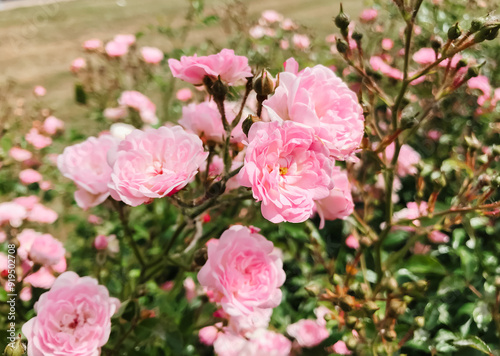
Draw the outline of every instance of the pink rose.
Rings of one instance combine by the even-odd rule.
[[[27,218],[27,211],[25,207],[15,202],[7,202],[3,203],[0,203],[0,226],[6,224],[4,223],[9,223],[13,227],[18,227],[22,224],[23,220]]]
[[[153,64],[157,64],[161,62],[163,60],[164,56],[163,52],[159,49],[154,47],[142,47],[141,49],[141,53],[143,60],[147,63]]]
[[[432,48],[421,48],[421,49],[414,53],[413,58],[414,61],[420,64],[430,64],[436,61],[439,57],[436,56],[436,51]]]
[[[292,19],[287,18],[283,20],[281,24],[281,28],[286,31],[292,31],[298,28],[297,24],[294,23]]]
[[[80,57],[78,57],[72,61],[70,68],[71,72],[75,73],[79,72],[82,69],[86,67],[86,62],[84,58]]]
[[[224,332],[219,332],[216,339],[213,344],[214,350],[216,355],[221,356],[240,356],[244,355],[246,356],[250,356],[253,354],[244,354],[243,351],[250,343],[246,338],[238,334],[228,331]]]
[[[30,130],[25,136],[26,141],[31,144],[37,149],[42,149],[52,144],[52,139],[43,135],[42,136],[37,128],[31,128]]]
[[[115,108],[106,108],[103,113],[104,117],[110,120],[116,120],[121,119],[127,116],[128,114],[127,108],[123,107],[117,107]]]
[[[345,243],[347,247],[357,250],[360,246],[360,244],[358,240],[355,236],[351,234],[346,239]]]
[[[29,221],[43,223],[52,224],[57,220],[58,216],[57,212],[38,203],[36,203],[29,211],[27,219]]]
[[[37,203],[39,203],[39,198],[36,196],[32,195],[30,196],[14,198],[14,202],[21,205],[26,208],[24,209],[30,210],[34,208]]]
[[[392,67],[384,61],[381,57],[375,56],[374,56],[370,58],[370,64],[375,71],[379,71],[383,74],[386,75],[391,78],[398,80],[402,80],[404,75],[400,70]]]
[[[429,242],[430,241],[437,244],[448,243],[450,239],[449,236],[439,231],[435,230],[428,235]]]
[[[92,51],[96,50],[102,47],[103,44],[101,40],[99,39],[92,39],[85,41],[82,46],[85,50]]]
[[[259,39],[265,36],[265,28],[261,26],[257,25],[252,27],[251,27],[249,31],[250,36],[255,39]]]
[[[119,34],[115,36],[113,40],[116,42],[125,44],[128,46],[132,46],[136,41],[136,39],[135,35],[131,34]]]
[[[239,174],[239,179],[242,186],[251,187],[255,199],[262,202],[261,208],[264,218],[274,223],[286,221],[293,222],[302,222],[308,219],[313,212],[315,200],[326,198],[333,187],[332,175],[333,161],[329,159],[327,149],[316,137],[313,130],[306,126],[289,121],[282,122],[260,122],[253,124],[249,132],[248,139],[249,143],[244,161],[244,165]]]
[[[188,277],[184,280],[183,285],[183,286],[185,290],[185,295],[188,302],[192,301],[196,296],[196,286],[194,280],[190,277]]]
[[[278,22],[281,22],[283,19],[283,15],[274,10],[266,10],[262,12],[261,17],[264,20],[268,23],[270,24]]]
[[[206,101],[199,104],[192,103],[182,108],[182,116],[178,123],[188,130],[209,141],[222,142],[225,134],[220,113],[214,101]],[[225,105],[226,117],[229,123],[233,121],[235,117],[231,110],[230,105]]]
[[[23,325],[22,331],[28,340],[28,355],[35,355],[99,356],[100,348],[105,345],[109,337],[111,328],[111,317],[119,307],[120,303],[116,298],[111,298],[108,291],[104,286],[100,286],[95,279],[88,277],[79,277],[75,272],[65,272],[58,277],[49,291],[41,295],[35,306],[36,316]]]
[[[180,79],[195,85],[203,85],[203,79],[207,76],[216,81],[219,75],[223,81],[230,85],[236,85],[244,82],[245,78],[253,76],[246,57],[235,55],[233,50],[227,49],[223,49],[220,53],[213,55],[199,57],[196,55],[190,57],[182,56],[180,60],[172,59],[168,60],[169,66],[173,76]]]
[[[479,75],[479,76],[471,78],[468,80],[467,85],[469,89],[476,89],[481,91],[482,95],[479,96],[477,101],[479,106],[483,106],[491,97],[492,88],[491,87],[488,77],[487,77],[483,75]]]
[[[394,221],[396,221],[404,219],[408,219],[413,220],[413,224],[420,227],[420,220],[414,220],[422,216],[426,216],[428,213],[428,205],[426,202],[422,202],[419,204],[415,202],[407,202],[407,207],[402,209],[394,214]]]
[[[258,355],[275,356],[289,356],[291,352],[292,344],[285,336],[269,330],[263,329],[259,329],[246,338],[229,330],[219,333],[213,345],[215,353],[219,356],[254,356]]]
[[[378,11],[375,9],[372,8],[368,9],[364,9],[361,14],[360,17],[361,22],[365,22],[365,23],[374,21],[377,17],[378,15]]]
[[[330,192],[328,197],[316,201],[316,209],[321,218],[320,228],[323,228],[325,219],[327,220],[344,219],[351,215],[354,209],[354,205],[351,193],[351,188],[346,171],[342,171],[340,167],[333,167],[333,173],[332,177],[334,184],[334,188]]]
[[[22,183],[26,185],[32,184],[38,182],[43,179],[42,175],[38,172],[32,169],[25,169],[19,173],[19,178]]]
[[[397,174],[402,177],[409,175],[415,175],[418,171],[416,165],[420,162],[421,156],[410,146],[405,144],[401,146],[400,153],[398,159]],[[396,144],[392,143],[385,149],[386,160],[391,161],[394,155],[395,145]]]
[[[116,147],[118,140],[109,135],[103,135],[98,138],[90,137],[84,142],[71,146],[65,148],[63,153],[58,158],[58,168],[65,177],[71,179],[77,185],[78,189],[74,195],[78,206],[85,209],[98,205],[108,198],[109,195],[108,184],[112,170],[107,163],[107,155],[108,151]]]
[[[176,98],[181,101],[185,102],[190,100],[191,98],[192,100],[193,95],[191,90],[187,88],[183,88],[179,90],[178,90],[176,94]]]
[[[105,48],[106,54],[110,57],[120,57],[124,55],[128,52],[129,47],[126,43],[114,41],[111,41],[106,44]]]
[[[294,34],[292,38],[292,42],[295,48],[300,49],[307,49],[310,45],[310,41],[308,36],[306,35],[298,34]]]
[[[200,329],[198,334],[200,342],[205,345],[209,346],[213,345],[218,335],[222,328],[222,323],[218,323],[212,326],[208,326]]]
[[[118,100],[118,103],[123,106],[126,106],[135,110],[139,113],[141,118],[145,123],[154,125],[158,123],[158,119],[156,116],[156,107],[154,103],[147,97],[143,94],[137,91],[124,91]]]
[[[359,146],[364,133],[364,120],[363,111],[354,92],[349,89],[346,84],[329,69],[320,65],[311,68],[307,68],[297,74],[286,72],[280,73],[279,85],[272,97],[264,102],[270,117],[272,121],[291,120],[314,128],[315,134],[321,139],[335,159],[343,160],[353,156]]]
[[[38,271],[28,275],[23,281],[25,283],[37,288],[49,289],[54,283],[56,279],[53,273],[49,267],[41,267]]]
[[[143,131],[136,130],[129,134],[119,145],[116,154],[110,158],[113,168],[109,185],[112,197],[117,200],[121,200],[129,205],[135,206],[150,202],[154,199],[172,195],[187,185],[197,173],[198,169],[206,160],[208,153],[204,151],[202,141],[195,135],[187,132],[180,126],[173,127],[161,127],[157,129],[150,128]]]
[[[384,38],[382,41],[381,45],[384,50],[388,51],[392,49],[394,45],[394,41],[388,38]]]
[[[65,250],[61,242],[55,239],[52,235],[48,234],[42,234],[33,241],[30,249],[29,256],[30,260],[38,264],[47,266],[51,266],[57,264],[64,256]]]
[[[278,251],[274,248],[273,243],[267,240],[261,235],[252,231],[247,227],[235,225],[224,232],[218,241],[211,242],[207,247],[208,253],[208,260],[198,273],[198,279],[201,285],[214,293],[215,300],[220,303],[225,312],[233,316],[249,315],[260,309],[274,308],[280,304],[282,296],[280,288],[283,284],[286,278]]]
[[[22,162],[31,159],[33,155],[30,151],[17,147],[12,147],[9,151],[9,156],[13,158],[15,160],[19,162]]]
[[[38,86],[40,85],[36,86],[35,86],[33,91],[36,97],[41,97],[45,96],[47,92],[46,90],[47,89],[42,86]]]
[[[302,319],[296,323],[292,324],[287,327],[287,333],[291,336],[296,339],[299,345],[303,347],[313,347],[319,345],[323,341],[329,337],[329,333],[325,325],[323,325],[314,320],[306,319]]]
[[[48,116],[44,121],[43,125],[43,129],[47,134],[52,135],[56,134],[59,131],[63,131],[65,126],[63,121],[53,116]]]

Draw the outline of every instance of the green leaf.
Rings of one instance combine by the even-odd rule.
[[[470,347],[489,355],[493,355],[492,351],[488,345],[482,340],[478,337],[477,336],[473,336],[468,338],[460,340],[454,341],[454,345],[458,347]]]
[[[463,247],[462,247],[457,250],[457,251],[460,258],[463,272],[467,281],[471,281],[473,278],[478,265],[476,256],[473,255],[467,248]]]
[[[208,16],[203,19],[203,23],[208,26],[216,24],[219,20],[219,17],[216,15],[210,15],[212,16]]]
[[[75,101],[80,104],[85,105],[87,102],[87,96],[82,84],[78,83],[76,84],[75,85],[74,91],[75,95]]]
[[[413,273],[418,274],[431,274],[446,275],[446,269],[442,265],[436,258],[426,255],[413,255],[405,264],[406,268]]]
[[[466,285],[466,283],[463,277],[453,274],[454,275],[447,276],[443,279],[439,285],[439,287],[437,293],[438,296],[443,296],[451,292],[456,291],[461,292],[465,289]]]

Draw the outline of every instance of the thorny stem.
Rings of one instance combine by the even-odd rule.
[[[128,223],[128,218],[125,213],[124,205],[120,202],[115,202],[113,199],[112,202],[119,215],[120,220],[125,234],[125,238],[127,238],[135,256],[138,261],[143,269],[146,265],[144,259],[133,237],[133,234]]]

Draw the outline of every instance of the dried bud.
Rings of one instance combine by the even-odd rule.
[[[349,47],[348,46],[348,45],[345,41],[341,39],[337,39],[336,47],[339,53],[344,54],[346,53]]]
[[[194,261],[197,266],[204,266],[208,258],[207,249],[206,247],[202,247],[195,252],[194,257]]]
[[[373,301],[367,301],[364,305],[364,309],[367,313],[367,314],[371,315],[381,308]]]
[[[316,297],[320,294],[320,290],[321,291],[319,286],[315,284],[310,284],[304,287],[304,288],[311,297]]]
[[[274,92],[274,83],[270,75],[267,70],[263,70],[260,76],[255,80],[253,88],[257,94],[257,95],[266,96],[266,97]]]
[[[219,77],[213,84],[211,88],[211,94],[213,95],[215,102],[220,101],[220,102],[224,101],[228,90],[227,86],[222,82],[220,78]]]
[[[352,35],[352,39],[356,41],[358,43],[362,40],[363,36],[364,35],[358,32],[354,32]]]
[[[221,194],[225,191],[225,183],[222,181],[217,181],[210,185],[208,189],[206,194],[209,198],[217,196]]]
[[[448,35],[448,39],[452,41],[460,37],[462,33],[457,22],[454,26],[450,27],[447,34]]]
[[[495,278],[495,282],[494,283],[496,288],[500,288],[500,276],[496,276]]]
[[[384,336],[386,340],[391,341],[395,340],[397,337],[397,333],[393,330],[387,330],[384,335]]]
[[[406,129],[410,129],[417,125],[418,123],[417,119],[412,115],[406,115],[402,117],[401,122],[401,129],[406,130]]]
[[[389,304],[388,313],[391,317],[396,317],[405,313],[406,309],[406,303],[400,300],[396,299],[392,299]]]
[[[481,147],[481,143],[473,133],[471,136],[465,136],[464,138],[466,146],[472,151],[475,151],[480,149]]]
[[[444,188],[447,184],[445,176],[439,171],[435,171],[433,172],[432,172],[430,177],[436,189],[440,189]]]
[[[347,295],[340,299],[339,304],[340,308],[344,311],[347,312],[351,311],[354,305],[355,301],[354,297]]]
[[[360,244],[365,247],[368,247],[372,245],[373,243],[373,242],[369,237],[365,236],[363,236],[360,240]]]
[[[398,284],[395,278],[394,277],[390,277],[390,278],[385,279],[383,283],[384,285],[389,291],[393,292],[397,290],[398,288]]]
[[[425,323],[425,318],[422,316],[417,316],[419,317],[415,317],[414,321],[416,326],[420,328],[424,327]]]
[[[416,285],[419,291],[425,292],[427,290],[428,286],[428,282],[425,280],[418,280],[416,283]]]
[[[441,47],[441,41],[437,39],[433,39],[431,42],[431,47],[436,51],[438,51]]]
[[[342,4],[340,4],[340,13],[336,16],[334,21],[336,26],[340,29],[346,29],[349,25],[350,21],[348,16],[344,13]]]
[[[353,329],[355,326],[358,320],[358,318],[354,316],[349,316],[345,319],[346,322],[346,326],[351,329]]]
[[[350,350],[352,351],[355,350],[358,344],[359,343],[357,339],[352,336],[351,336],[347,339],[346,343],[346,347]]]

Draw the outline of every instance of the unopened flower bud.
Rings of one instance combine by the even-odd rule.
[[[456,69],[458,70],[464,67],[466,67],[468,63],[467,62],[465,59],[461,59],[457,62]]]
[[[348,45],[345,41],[341,39],[337,39],[336,47],[339,53],[344,54],[346,53],[349,47],[348,46]]]
[[[346,29],[349,25],[350,21],[348,16],[344,13],[342,4],[340,4],[340,13],[336,16],[334,21],[336,26],[340,29]]]
[[[20,356],[24,355],[26,351],[26,347],[21,341],[21,336],[19,333],[19,335],[14,342],[8,344],[5,349],[3,354],[6,356]]]
[[[425,323],[425,318],[422,316],[417,316],[419,317],[415,317],[414,321],[416,326],[420,328],[424,327]]]
[[[351,329],[353,329],[355,326],[358,320],[358,318],[354,316],[349,316],[345,319],[346,322],[346,326]]]
[[[494,281],[495,287],[500,288],[500,276],[496,276],[495,279],[495,283]]]
[[[441,48],[441,44],[442,45],[440,40],[436,39],[435,39],[431,41],[431,47],[436,51],[437,51]]]
[[[217,181],[210,185],[210,186],[208,189],[206,194],[208,198],[214,197],[219,195],[223,192],[225,191],[225,183],[222,181]]]
[[[471,78],[476,77],[479,75],[479,68],[477,67],[469,67],[466,74],[466,78],[467,80]]]
[[[363,307],[367,314],[371,315],[377,311],[381,308],[373,301],[367,301],[364,305]]]
[[[428,287],[428,282],[425,280],[418,280],[416,283],[417,289],[421,291],[426,291]]]
[[[418,122],[414,116],[412,115],[406,115],[402,117],[401,122],[401,129],[403,129],[403,130],[412,128],[418,124]]]
[[[228,91],[228,89],[226,85],[222,82],[220,78],[213,83],[213,84],[211,88],[211,93],[213,96],[215,101],[224,101],[225,98]]]
[[[341,276],[337,274],[333,274],[332,279],[332,284],[336,285],[340,285],[344,282],[343,281]]]
[[[318,285],[314,284],[310,284],[304,287],[304,288],[311,297],[317,297],[320,293],[320,288]]]
[[[393,330],[387,330],[384,335],[385,339],[389,340],[387,341],[392,341],[396,339],[397,337],[397,333]]]
[[[340,299],[339,304],[340,308],[344,311],[347,312],[351,311],[354,305],[355,301],[354,297],[350,296],[351,295],[346,295]]]
[[[364,35],[358,32],[354,32],[352,35],[352,39],[358,43],[362,40],[363,36]]]
[[[257,94],[257,95],[266,96],[266,97],[274,92],[274,83],[272,79],[271,80],[271,75],[265,70],[263,70],[261,75],[255,80],[253,88]]]
[[[453,26],[449,28],[447,35],[448,35],[448,39],[452,41],[460,37],[462,32],[459,27],[458,22]]]
[[[260,121],[260,119],[258,116],[252,115],[248,115],[248,117],[243,121],[242,125],[242,129],[246,136],[247,135],[248,137],[248,133],[253,123]]]
[[[396,299],[392,299],[389,304],[388,313],[391,317],[396,317],[405,313],[406,309],[406,303],[400,300]]]
[[[358,343],[357,339],[352,336],[351,336],[347,339],[346,343],[346,347],[350,350],[352,351],[355,350],[358,344]]]
[[[481,143],[477,138],[476,136],[472,134],[471,136],[465,136],[464,138],[466,146],[473,151],[479,150],[481,147]]]
[[[476,19],[478,20],[473,20],[471,23],[470,30],[469,28],[469,33],[475,33],[477,32],[483,27],[484,23],[482,20]]]
[[[385,279],[383,283],[384,285],[388,290],[393,292],[397,290],[398,288],[398,284],[395,278],[394,277],[390,277],[390,278]]]
[[[486,40],[493,40],[497,37],[500,30],[500,26],[497,26],[497,27],[490,29],[489,33],[486,36]]]
[[[194,257],[194,261],[197,266],[204,266],[208,258],[207,249],[206,247],[202,247],[195,252]]]
[[[496,38],[499,32],[500,26],[495,26],[497,27],[488,27],[482,28],[479,32],[478,31],[474,37],[474,39],[475,43],[479,43],[484,41],[487,40],[492,40]]]
[[[445,176],[439,171],[436,171],[432,172],[430,177],[435,187],[435,188],[439,189],[444,188],[447,184]]]

